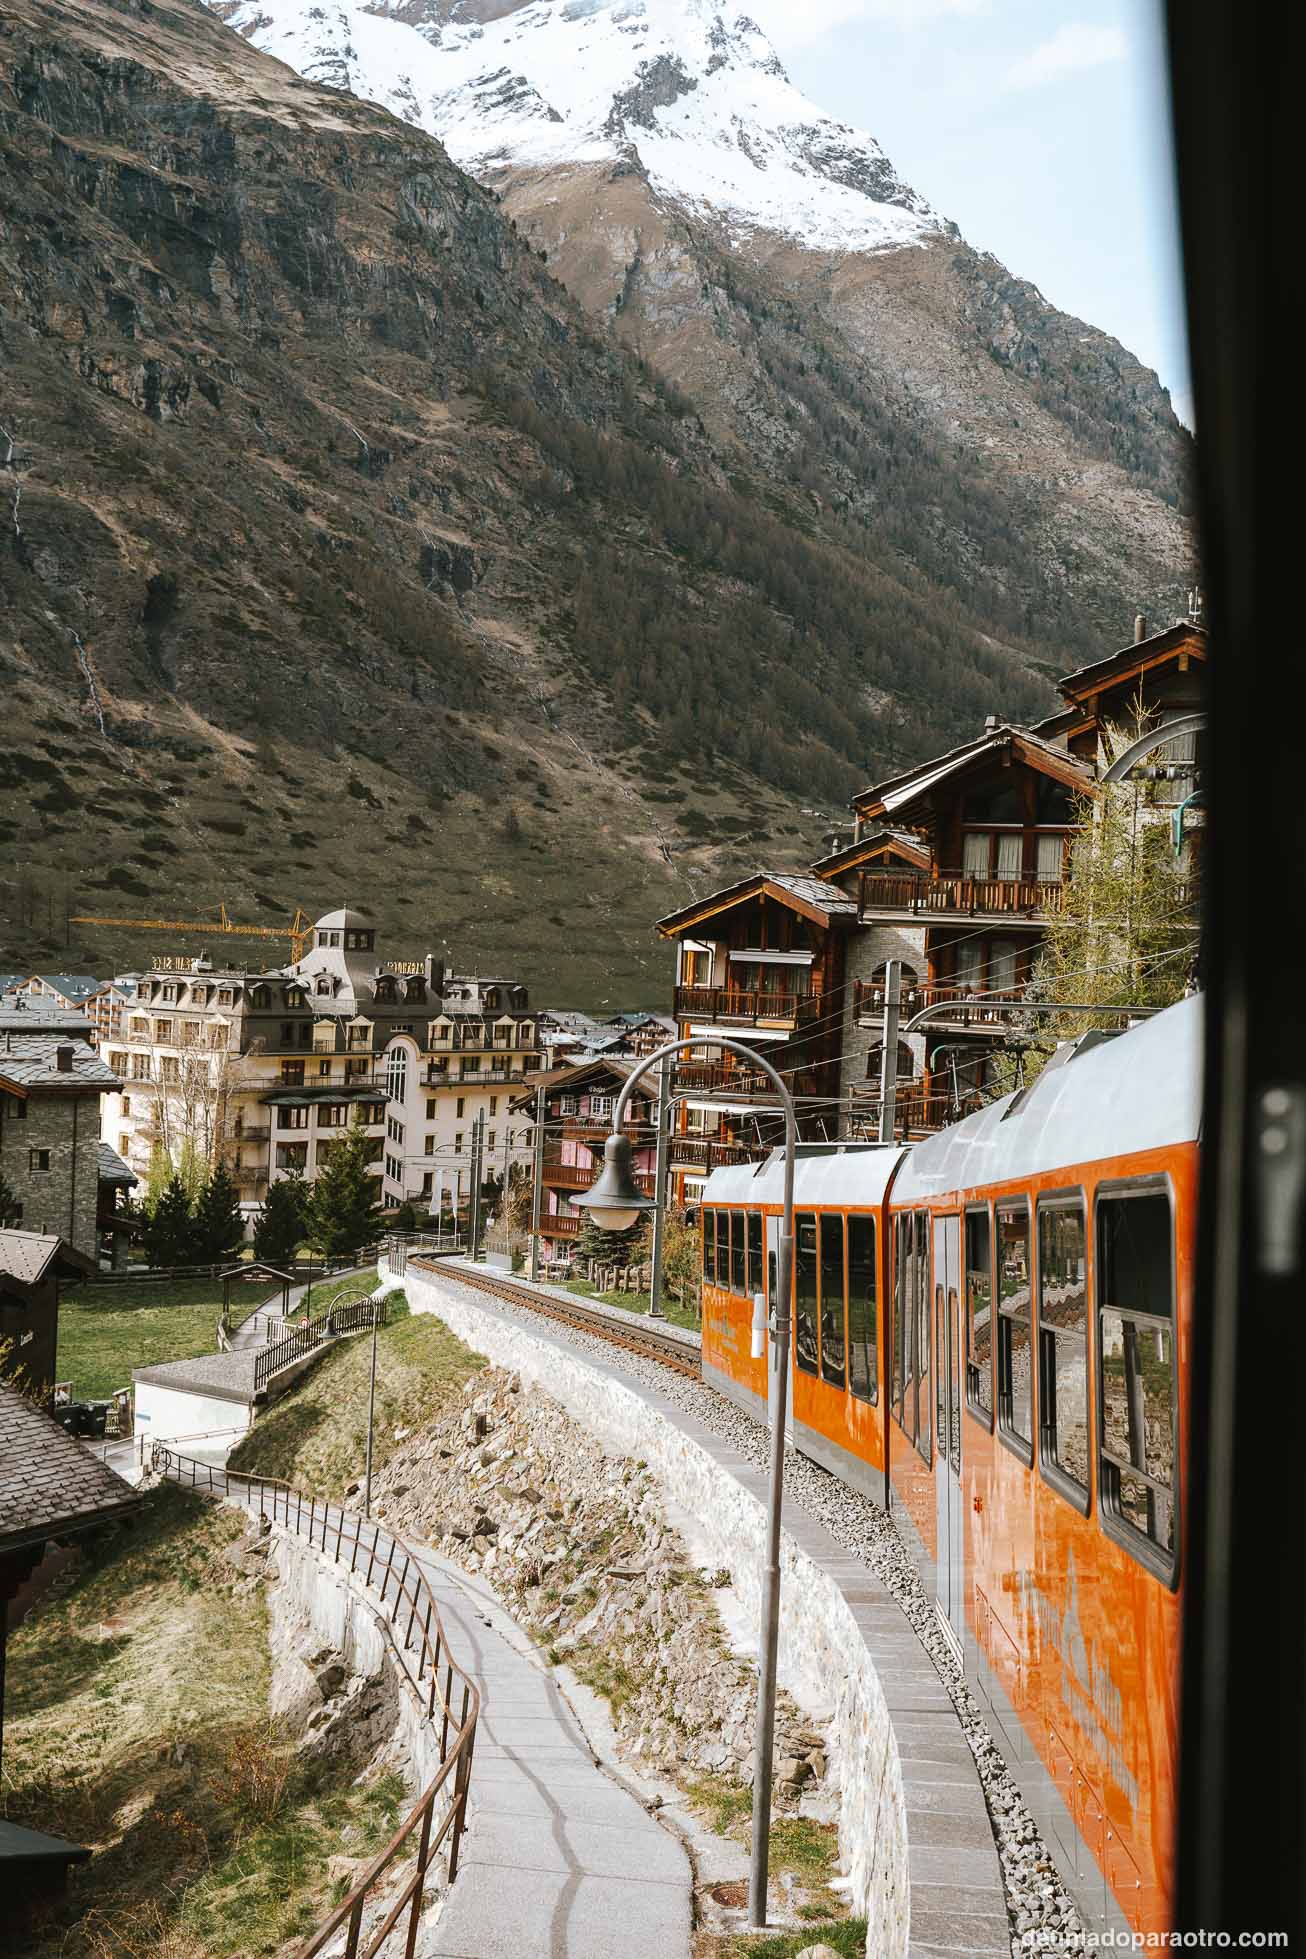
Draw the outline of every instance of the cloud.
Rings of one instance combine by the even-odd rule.
[[[810,45],[839,27],[862,21],[879,21],[906,28],[924,25],[943,16],[977,15],[988,11],[989,0],[740,0],[739,10],[753,18],[780,52]]]
[[[1048,39],[1022,58],[1007,73],[1006,86],[1013,89],[1026,89],[1046,86],[1072,74],[1125,59],[1128,53],[1127,38],[1119,27],[1067,22]]]

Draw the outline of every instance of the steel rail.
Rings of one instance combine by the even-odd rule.
[[[340,1566],[348,1556],[349,1576],[357,1575],[366,1558],[363,1588],[374,1591],[378,1577],[383,1619],[396,1660],[415,1691],[433,1733],[439,1723],[440,1768],[393,1837],[365,1868],[350,1892],[296,1952],[293,1959],[317,1959],[343,1930],[347,1937],[338,1959],[376,1959],[408,1910],[404,1959],[414,1959],[427,1871],[448,1838],[448,1883],[456,1878],[460,1843],[464,1830],[480,1698],[476,1684],[451,1655],[435,1597],[420,1564],[400,1541],[358,1515],[301,1493],[283,1482],[248,1475],[188,1457],[160,1442],[152,1444],[151,1467],[170,1481],[239,1503],[246,1510],[296,1533]],[[377,1929],[363,1942],[363,1920],[370,1895],[416,1836],[415,1863]],[[437,1800],[452,1780],[452,1792],[437,1827],[432,1828]]]
[[[483,1273],[451,1272],[422,1257],[409,1255],[408,1263],[431,1271],[444,1279],[493,1295],[507,1304],[523,1308],[595,1336],[693,1378],[701,1378],[701,1362],[698,1350],[653,1328],[626,1327],[600,1311],[539,1294],[533,1290]]]

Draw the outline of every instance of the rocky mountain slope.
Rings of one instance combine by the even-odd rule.
[[[662,996],[667,963],[648,927],[659,912],[759,856],[799,861],[859,779],[968,733],[986,710],[1031,714],[1048,698],[1046,674],[1114,641],[1137,603],[1163,617],[1169,590],[1147,523],[1182,527],[1150,479],[1147,443],[1132,466],[1084,454],[1061,472],[1066,501],[1121,507],[1110,582],[1090,537],[1079,563],[1031,562],[1025,541],[1062,521],[1026,508],[961,413],[949,439],[910,406],[895,358],[854,370],[808,296],[787,293],[784,238],[740,257],[712,221],[673,207],[627,159],[585,165],[664,209],[665,237],[612,330],[559,248],[547,269],[512,200],[465,177],[433,135],[274,61],[193,0],[10,0],[0,25],[0,675],[6,706],[0,964],[103,969],[202,944],[64,925],[68,911],[189,918],[218,903],[261,923],[346,900],[372,904],[392,953],[444,946],[460,962],[505,966],[582,1005]],[[954,387],[966,406],[966,361],[989,365],[1034,415],[1019,291],[990,268]],[[665,264],[711,252],[719,284],[639,354]],[[945,262],[934,245],[831,261],[831,317],[857,267]],[[446,23],[492,27],[505,9],[463,0]],[[412,34],[436,17],[414,0],[383,24]],[[951,338],[952,275],[939,274],[937,338]],[[915,226],[931,215],[890,196],[883,207]],[[890,287],[879,277],[857,301],[871,316]],[[686,350],[679,383],[665,377],[677,332]],[[1006,335],[1001,370],[981,343]]]

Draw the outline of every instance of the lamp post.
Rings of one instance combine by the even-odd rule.
[[[749,1891],[749,1929],[766,1928],[780,1590],[780,1546],[787,1405],[794,1232],[794,1180],[797,1140],[796,1108],[792,1094],[773,1065],[763,1055],[729,1036],[694,1036],[694,1045],[719,1049],[744,1058],[768,1076],[778,1092],[785,1119],[783,1211],[778,1247],[773,1326],[770,1459],[766,1549],[759,1634],[759,1679]],[[602,1227],[622,1232],[658,1205],[639,1190],[634,1178],[632,1146],[622,1127],[635,1086],[648,1070],[679,1053],[687,1043],[680,1038],[656,1050],[637,1065],[623,1085],[613,1114],[613,1129],[606,1142],[602,1175],[593,1187],[575,1201]]]

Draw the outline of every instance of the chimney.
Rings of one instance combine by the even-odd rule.
[[[985,717],[984,731],[986,735],[995,732],[999,724],[999,719],[996,714],[990,713]]]
[[[73,1069],[74,1047],[69,1043],[59,1043],[56,1048],[56,1068],[59,1073],[71,1073]]]
[[[1134,627],[1134,644],[1140,644],[1148,638],[1148,622],[1146,616],[1141,613],[1135,616]]]

